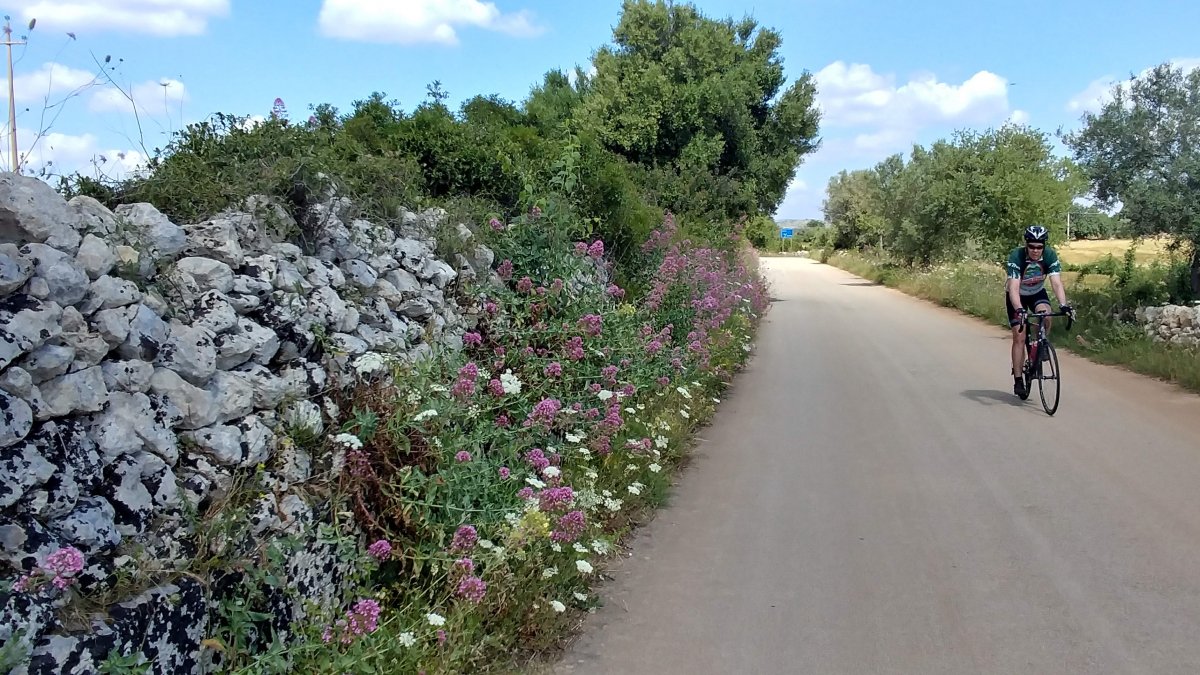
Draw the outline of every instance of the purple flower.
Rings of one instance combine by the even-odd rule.
[[[568,506],[574,499],[573,489],[568,486],[561,486],[544,489],[538,494],[539,502],[539,509],[544,512],[551,512]]]
[[[573,510],[565,514],[558,519],[557,527],[551,534],[552,541],[563,543],[571,543],[577,540],[584,532],[586,525],[585,514],[579,510]]]
[[[542,449],[538,448],[533,448],[526,453],[525,460],[539,475],[544,469],[550,466],[550,461],[545,455]]]
[[[468,557],[464,557],[455,561],[453,568],[456,573],[465,574],[474,574],[474,564],[472,559]]]
[[[456,594],[470,602],[477,604],[482,601],[486,592],[487,585],[481,578],[471,575],[463,578],[459,583]]]
[[[510,469],[503,466],[498,469],[498,472],[501,480],[508,480],[511,475]]]
[[[615,284],[611,284],[606,288],[606,293],[611,296],[618,299],[623,298],[625,294],[625,290],[621,288]]]
[[[484,308],[485,312],[489,314],[496,314],[499,309],[498,305],[495,302],[489,301],[485,303]]]
[[[522,500],[526,500],[532,498],[534,494],[533,488],[527,486],[520,489],[517,494],[517,497]]]
[[[512,277],[513,271],[513,265],[511,260],[506,259],[498,266],[497,271],[500,278],[506,280]]]
[[[457,462],[462,463],[470,462],[472,458],[471,454],[465,450],[461,450],[456,453],[455,458]]]
[[[463,525],[458,528],[453,537],[451,545],[451,550],[457,552],[465,552],[470,550],[475,546],[478,541],[478,534],[475,528],[470,525]]]
[[[574,336],[568,341],[566,354],[568,359],[576,361],[582,360],[585,356],[582,340],[579,336]]]
[[[540,425],[547,428],[551,425],[562,406],[561,402],[556,399],[546,398],[539,401],[529,415],[524,426]]]
[[[556,362],[552,362],[546,367],[544,371],[547,376],[552,377],[560,377],[562,374],[562,367],[560,363]]]
[[[618,370],[617,366],[610,365],[602,368],[602,377],[607,381],[611,383],[615,383]]]
[[[390,555],[392,551],[392,546],[388,540],[380,539],[372,544],[368,549],[368,554],[381,561],[387,559]]]
[[[516,286],[517,291],[522,293],[526,293],[530,292],[533,288],[533,284],[531,279],[527,276],[521,278],[518,282]]]
[[[579,242],[575,242],[574,246],[574,250],[576,254],[582,256],[587,255],[589,247],[587,243],[581,241]]]
[[[463,344],[471,346],[478,346],[482,345],[482,336],[477,332],[468,332],[463,335]]]
[[[603,320],[601,316],[594,314],[587,314],[578,321],[590,335],[595,336],[599,335],[602,330],[602,324]]]
[[[494,378],[489,381],[488,386],[489,392],[493,395],[499,397],[505,394],[502,383],[497,379]]]
[[[594,259],[599,259],[603,257],[605,250],[603,240],[596,240],[589,246],[587,254]]]
[[[488,221],[490,226],[494,231],[499,231],[504,229],[504,224],[496,218],[492,218]]]

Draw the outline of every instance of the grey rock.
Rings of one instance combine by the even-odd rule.
[[[233,280],[234,276],[232,268],[226,263],[208,258],[196,257],[185,257],[176,262],[176,269],[192,277],[202,290],[216,290],[222,293],[229,293],[233,288]]]
[[[81,308],[84,314],[91,314],[99,310],[125,307],[140,302],[142,298],[142,294],[137,285],[133,282],[106,275],[91,283],[87,298]]]
[[[114,548],[121,540],[121,535],[116,526],[114,509],[105,499],[98,497],[87,497],[79,501],[71,513],[54,524],[54,531],[64,540],[74,545],[87,555],[93,555]]]
[[[186,235],[183,229],[173,223],[153,206],[147,203],[121,204],[115,209],[115,215],[129,223],[133,231],[127,242],[152,259],[172,259],[183,251],[187,244]]]
[[[93,367],[78,372],[66,374],[38,385],[44,406],[36,415],[38,421],[56,417],[60,417],[77,412],[99,412],[108,401],[109,394],[105,386],[102,371],[99,367]]]
[[[268,530],[276,529],[281,525],[277,514],[278,506],[274,493],[268,493],[260,498],[250,510],[247,517],[250,527],[251,536],[258,537]]]
[[[256,363],[268,365],[280,348],[280,339],[275,332],[248,319],[239,320],[238,328],[243,334],[248,335],[253,339],[255,346],[251,359]]]
[[[252,337],[245,333],[229,333],[216,336],[213,341],[216,348],[216,368],[222,370],[231,370],[248,361],[254,353],[255,343]]]
[[[155,366],[169,369],[178,373],[189,382],[202,387],[217,370],[217,349],[214,343],[212,332],[206,328],[173,323],[170,327],[170,336],[158,353]]]
[[[85,271],[89,278],[95,280],[109,273],[117,263],[117,257],[115,251],[102,238],[90,233],[84,236],[75,260],[78,265]]]
[[[276,457],[278,464],[278,473],[282,478],[290,483],[297,483],[305,481],[311,476],[312,468],[312,458],[308,450],[298,444],[289,442],[281,445]]]
[[[341,263],[341,269],[348,281],[358,288],[365,290],[371,289],[375,284],[378,278],[378,274],[372,266],[361,260],[349,260]]]
[[[385,279],[378,279],[372,292],[375,297],[383,301],[386,307],[391,308],[396,308],[404,302],[405,298],[392,283]]]
[[[295,263],[305,256],[303,256],[303,252],[299,246],[289,243],[277,243],[272,245],[268,249],[268,254],[280,260],[284,260]]]
[[[307,529],[313,522],[313,510],[298,494],[288,494],[278,501],[278,508],[280,515],[280,524],[284,532],[297,534]]]
[[[426,260],[432,256],[432,252],[426,244],[414,239],[401,237],[394,242],[392,254],[398,259],[403,268],[413,273],[417,273],[425,266]]]
[[[404,335],[383,331],[365,323],[359,325],[354,334],[365,342],[369,350],[387,352],[401,350],[405,347]]]
[[[218,425],[180,434],[183,438],[208,455],[221,466],[234,466],[240,464],[244,458],[244,452],[242,448],[242,432],[237,428],[232,426]]]
[[[211,258],[225,263],[234,268],[240,267],[244,262],[245,254],[240,242],[237,227],[240,223],[235,219],[222,216],[204,222],[183,225],[187,238],[187,245],[183,251],[185,255]]]
[[[162,405],[155,405],[155,400],[143,393],[111,392],[108,408],[101,414],[94,417],[90,435],[96,439],[100,451],[111,460],[122,454],[134,454],[145,447],[172,464],[178,459],[178,446],[177,439],[171,428],[174,410],[165,412]]]
[[[242,315],[249,314],[260,308],[263,303],[260,297],[252,295],[244,295],[233,292],[226,297],[236,313]]]
[[[385,273],[400,267],[400,263],[392,256],[387,254],[373,256],[366,261],[372,269],[379,275],[385,274]]]
[[[281,403],[288,391],[287,384],[283,378],[277,376],[264,366],[254,363],[249,363],[238,367],[234,372],[241,376],[251,387],[254,399],[254,407],[258,409],[273,410]],[[304,373],[303,369],[292,369],[300,372],[302,384]],[[302,397],[304,389],[296,395]]]
[[[88,325],[87,321],[82,314],[74,307],[64,307],[60,321],[63,333],[72,332],[88,332]]]
[[[324,392],[327,384],[327,372],[316,363],[306,362],[298,365],[290,365],[280,370],[280,377],[284,384],[286,396],[293,398],[315,397]]]
[[[149,308],[152,312],[161,318],[169,315],[173,313],[173,306],[170,300],[156,289],[150,288],[144,294],[142,304]],[[187,306],[193,303],[195,297],[199,295],[199,287],[185,275],[179,275],[188,279],[191,285],[187,290],[195,289],[195,293],[188,295],[187,300],[181,300],[176,306]]]
[[[217,403],[217,422],[226,423],[244,416],[254,411],[254,389],[247,379],[236,373],[219,371],[210,380],[207,390]]]
[[[116,233],[120,225],[118,220],[111,210],[92,197],[80,195],[74,197],[67,202],[69,208],[77,215],[81,231],[103,238],[107,238]]]
[[[128,360],[124,361],[111,361],[102,363],[101,367],[106,387],[112,392],[140,393],[148,390],[154,370],[153,366],[145,361],[135,360]]]
[[[289,428],[314,434],[320,434],[324,429],[321,410],[316,404],[308,400],[298,400],[285,405],[282,415],[282,420]]]
[[[266,461],[269,457],[275,445],[275,434],[263,421],[259,415],[248,415],[235,424],[241,435],[241,445],[244,455],[241,465],[244,468],[250,468]]]
[[[411,298],[420,294],[422,289],[419,281],[416,276],[404,269],[399,269],[388,272],[383,278],[393,285],[397,291],[405,298]]]
[[[178,410],[182,417],[178,425],[181,429],[192,430],[210,426],[217,422],[221,410],[213,392],[195,386],[185,381],[179,374],[164,368],[156,368],[151,380],[151,390],[173,404]]]
[[[7,508],[22,498],[29,489],[43,484],[54,475],[55,466],[49,462],[34,444],[29,441],[15,445],[0,446],[0,508]]]
[[[279,259],[270,253],[257,256],[248,256],[239,270],[239,277],[245,277],[257,285],[265,284],[270,288],[274,288],[275,277],[277,276]],[[240,293],[246,293],[255,292],[248,287],[245,289],[235,286],[235,290]],[[242,282],[250,285],[251,282]]]
[[[0,176],[0,240],[19,244],[28,243],[44,243],[72,255],[78,250],[81,238],[77,229],[79,222],[79,215],[68,207],[66,201],[43,180],[10,172],[2,172]]]
[[[11,366],[0,375],[0,390],[8,393],[16,397],[24,400],[28,400],[32,393],[33,387],[33,381],[32,377],[28,372],[21,368],[16,366]]]
[[[405,316],[411,318],[419,320],[424,320],[434,316],[434,310],[430,302],[424,298],[414,298],[404,302],[398,307],[398,311]]]
[[[313,291],[314,287],[295,264],[283,259],[277,261],[277,271],[272,283],[276,289],[291,293],[306,295]]]
[[[100,311],[91,316],[90,321],[92,327],[111,349],[119,347],[129,337],[131,320],[137,310],[133,308],[118,308],[120,309],[104,310]],[[153,312],[148,311],[153,316]]]
[[[161,346],[170,338],[170,330],[168,324],[146,304],[140,304],[135,306],[130,317],[129,333],[126,339],[116,350],[122,359],[137,359],[152,362],[156,359]]]
[[[238,316],[227,296],[215,290],[204,293],[197,301],[192,309],[192,326],[206,328],[216,335],[223,333],[233,328],[237,324]]]
[[[60,337],[63,344],[73,348],[75,352],[75,359],[70,367],[69,372],[76,372],[100,364],[110,351],[109,345],[101,335],[87,332],[64,332]]]
[[[448,264],[440,260],[431,258],[427,259],[419,274],[420,278],[429,281],[438,289],[443,289],[458,276],[456,271]]]
[[[31,377],[35,385],[60,376],[66,373],[75,357],[75,352],[74,348],[62,345],[46,344],[27,355],[19,364]]]
[[[421,343],[410,349],[407,356],[410,361],[415,363],[427,360],[433,357],[433,351],[429,344],[425,343]]]
[[[348,306],[332,288],[319,288],[312,292],[308,297],[307,311],[322,324],[339,328],[348,318]]]
[[[21,288],[32,276],[34,272],[34,266],[22,256],[17,246],[11,243],[0,244],[0,295],[7,295]]]
[[[367,342],[358,337],[344,333],[336,333],[331,336],[331,341],[340,352],[353,356],[357,356],[364,353],[368,350],[369,346]]]
[[[309,270],[306,279],[315,286],[320,287],[328,286],[337,289],[346,285],[346,278],[342,270],[338,267],[329,262],[314,258],[308,258],[304,261],[308,264]]]
[[[99,494],[107,499],[114,509],[117,528],[123,537],[135,537],[141,534],[150,522],[154,513],[154,499],[142,481],[143,464],[147,453],[138,453],[122,455],[106,467],[104,480],[100,485]]]
[[[31,572],[34,567],[43,563],[50,554],[62,547],[62,541],[35,519],[23,514],[12,518],[0,518],[0,558],[20,572]]]
[[[89,279],[83,269],[76,264],[72,256],[46,244],[28,243],[19,249],[22,256],[33,264],[34,274],[29,285],[30,293],[39,299],[54,302],[62,306],[73,305],[83,300],[88,291]]]

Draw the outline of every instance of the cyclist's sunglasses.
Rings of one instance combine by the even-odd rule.
[[[1034,250],[1040,250],[1044,249],[1044,244],[1036,244],[1028,243],[1027,248]]]

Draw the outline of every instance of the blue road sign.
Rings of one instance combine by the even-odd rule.
[[[788,238],[792,238],[794,235],[794,228],[781,228],[780,233],[781,238],[787,239]]]

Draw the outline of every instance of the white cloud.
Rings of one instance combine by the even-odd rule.
[[[16,101],[39,101],[55,94],[61,94],[84,88],[96,81],[96,75],[91,72],[74,68],[53,62],[46,62],[37,70],[14,76],[14,87]]]
[[[92,134],[74,135],[52,132],[38,138],[31,132],[23,132],[18,129],[19,151],[24,173],[35,174],[44,168],[50,173],[64,175],[78,172],[91,176],[103,176],[120,179],[144,167],[148,158],[139,151],[100,147],[97,137]]]
[[[16,10],[25,22],[37,18],[37,29],[47,26],[60,30],[81,33],[85,31],[118,30],[150,34],[162,37],[204,34],[210,19],[226,17],[230,10],[230,0],[10,0],[4,4]]]
[[[1030,120],[1030,116],[1028,112],[1023,110],[1017,109],[1011,113],[1007,120],[1009,122],[1016,125],[1026,125]]]
[[[1127,91],[1129,86],[1128,77],[1120,79],[1113,76],[1105,76],[1094,80],[1083,90],[1069,100],[1066,107],[1068,111],[1077,113],[1088,112],[1097,112],[1113,98],[1112,94],[1114,86],[1119,86],[1122,90]],[[1200,67],[1200,57],[1174,58],[1168,62],[1175,68],[1182,68],[1186,73]],[[1147,67],[1138,73],[1139,77],[1148,74],[1152,68]]]
[[[505,14],[494,3],[477,0],[408,0],[401,2],[394,0],[323,0],[318,20],[321,33],[330,37],[373,42],[388,42],[405,44],[432,43],[455,45],[459,42],[456,26],[472,26],[520,37],[535,36],[543,30],[534,24],[532,15],[526,10]]]
[[[110,111],[133,112],[133,104],[125,94],[130,94],[137,105],[138,114],[145,114],[169,116],[177,111],[181,102],[185,101],[188,95],[184,83],[173,79],[163,79],[158,81],[146,81],[136,85],[126,91],[122,91],[111,85],[107,86],[93,95],[88,106],[95,112],[106,112]]]
[[[918,127],[936,123],[963,123],[982,122],[1000,117],[1008,110],[1007,79],[985,70],[976,73],[960,84],[941,82],[933,74],[922,74],[897,87],[894,75],[877,74],[869,65],[835,61],[816,73],[817,99],[823,113],[822,124],[828,127],[874,125],[893,127]]]

